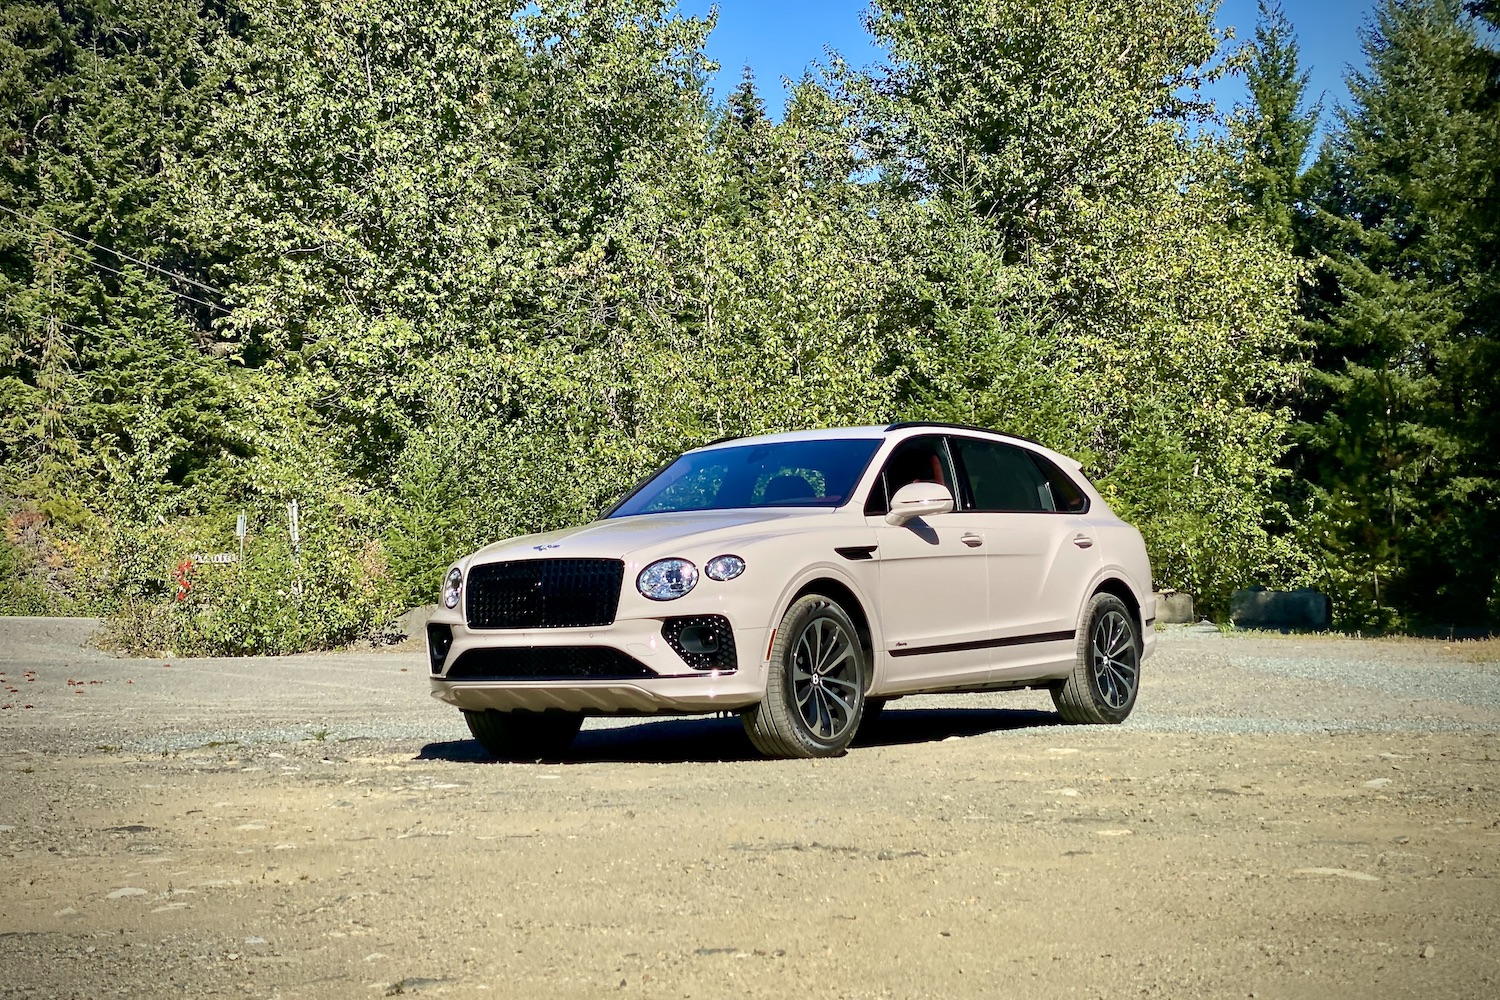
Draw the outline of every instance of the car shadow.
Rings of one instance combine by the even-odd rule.
[[[865,747],[906,745],[1022,729],[1040,728],[1061,725],[1062,721],[1058,713],[1031,709],[976,708],[972,709],[930,708],[903,708],[892,705],[866,723],[853,744],[854,748]]]
[[[691,717],[644,720],[637,724],[583,730],[568,751],[551,762],[567,764],[588,763],[718,763],[764,760],[753,747],[736,717]],[[938,742],[950,738],[1061,725],[1057,713],[1034,710],[984,708],[966,709],[910,708],[889,707],[864,727],[850,748],[853,753],[865,748]],[[428,743],[417,755],[417,760],[439,760],[459,763],[488,764],[497,763],[474,739]]]

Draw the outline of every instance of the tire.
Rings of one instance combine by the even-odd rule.
[[[784,758],[814,758],[841,755],[859,730],[864,708],[864,694],[870,668],[855,626],[846,611],[834,600],[812,593],[794,602],[781,620],[772,648],[766,695],[760,703],[741,712],[742,723],[754,747],[766,756]]]
[[[470,711],[464,709],[463,714],[472,734],[490,755],[500,761],[531,761],[556,759],[565,753],[580,730],[583,718],[580,713],[555,711],[531,712]]]
[[[1083,619],[1085,626],[1079,633],[1077,659],[1073,672],[1066,680],[1052,688],[1053,701],[1064,721],[1071,724],[1119,724],[1129,716],[1135,704],[1140,684],[1142,643],[1135,617],[1119,597],[1106,593],[1097,593],[1089,601]]]

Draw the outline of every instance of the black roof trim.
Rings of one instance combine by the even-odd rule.
[[[887,433],[899,430],[914,428],[936,428],[940,429],[973,431],[1000,436],[1022,441],[1045,448],[1045,444],[1034,439],[1017,434],[974,425],[931,421],[910,421],[893,423],[884,428]]]

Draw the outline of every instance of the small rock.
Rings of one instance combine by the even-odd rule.
[[[1419,957],[1423,959],[1430,959],[1434,958],[1436,954],[1436,950],[1435,946],[1431,944],[1428,944],[1423,947],[1419,953]]]
[[[15,831],[16,827],[12,825],[0,825],[0,833],[7,833]]]
[[[1363,786],[1367,788],[1380,788],[1391,783],[1392,779],[1383,777],[1370,780],[1363,783]]]
[[[244,939],[244,944],[255,946],[268,944],[267,939],[259,936],[251,936]]]

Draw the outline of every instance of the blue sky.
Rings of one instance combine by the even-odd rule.
[[[742,66],[749,64],[772,114],[779,118],[782,101],[781,77],[798,78],[812,63],[825,60],[825,47],[835,48],[851,65],[860,66],[876,61],[878,55],[861,26],[860,15],[868,6],[868,0],[719,0],[720,18],[707,46],[708,55],[722,65],[713,89],[720,99],[739,81]],[[1343,81],[1348,64],[1364,64],[1356,30],[1366,22],[1374,0],[1283,0],[1284,9],[1296,28],[1303,67],[1310,72],[1309,99],[1323,95],[1324,116],[1320,124],[1328,126],[1334,105],[1347,103],[1348,93]],[[1253,38],[1257,9],[1255,0],[1224,0],[1217,17],[1221,26],[1234,25],[1238,41]],[[1230,80],[1211,95],[1225,108],[1244,98],[1243,80]],[[708,12],[711,0],[681,0],[683,12],[698,15]]]

